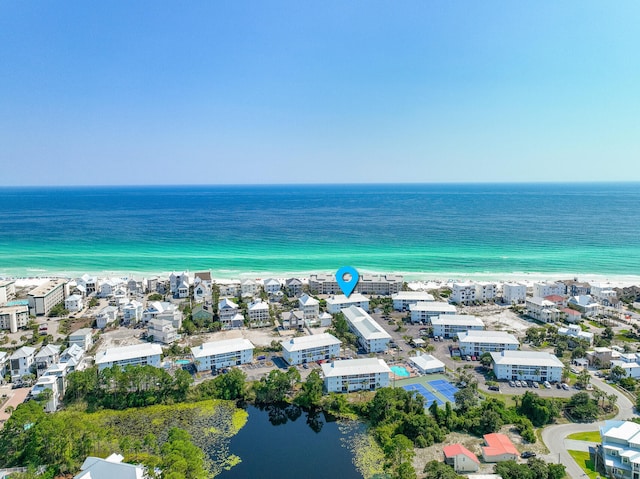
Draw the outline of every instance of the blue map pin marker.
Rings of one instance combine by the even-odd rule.
[[[358,282],[359,278],[359,274],[356,269],[350,266],[342,266],[336,273],[336,280],[342,291],[347,298],[349,297],[354,290]],[[343,277],[348,274],[352,277],[348,281]]]

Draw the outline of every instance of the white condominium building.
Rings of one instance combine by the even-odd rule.
[[[465,332],[469,330],[484,330],[484,322],[479,318],[472,315],[444,315],[432,318],[431,321],[434,336],[442,336],[446,338],[454,337],[458,332]]]
[[[343,294],[330,296],[326,299],[327,311],[332,314],[338,313],[343,309],[352,306],[360,307],[365,311],[369,312],[369,298],[359,293],[352,293],[348,298]]]
[[[214,371],[222,368],[244,364],[252,362],[254,346],[249,340],[241,338],[216,341],[205,343],[197,347],[191,348],[193,359],[198,371]]]
[[[361,274],[354,292],[379,295],[389,296],[400,291],[403,285],[403,276],[387,274],[388,275]],[[336,280],[335,275],[321,274],[312,274],[309,279],[309,289],[319,294],[341,294],[341,289]]]
[[[510,380],[554,381],[561,381],[564,365],[556,356],[546,352],[505,350],[500,352],[492,352],[491,354],[493,361],[493,369],[497,379]]]
[[[519,283],[504,283],[502,289],[502,299],[504,303],[511,304],[515,303],[519,304],[524,302],[526,298],[526,292],[527,290],[526,285]]]
[[[28,294],[30,313],[37,316],[40,315],[47,315],[54,306],[64,301],[65,297],[65,285],[67,281],[63,279],[53,279],[55,280],[50,280],[34,289]]]
[[[471,331],[457,333],[459,346],[461,354],[478,356],[485,352],[493,352],[507,350],[517,350],[519,347],[519,341],[511,334],[501,331],[485,331],[469,330]]]
[[[565,284],[561,282],[537,282],[533,284],[533,297],[539,297],[544,298],[545,296],[556,295],[565,296],[567,288]]]
[[[432,318],[444,315],[455,315],[457,311],[454,305],[442,302],[437,302],[434,301],[430,302],[420,302],[410,305],[409,308],[411,312],[411,322],[415,324],[416,323],[430,324]]]
[[[389,376],[391,371],[384,360],[375,358],[366,358],[364,359],[356,359],[336,361],[321,364],[324,380],[324,385],[327,392],[349,392],[363,390],[367,390],[372,391],[378,388],[389,386]]]
[[[29,320],[29,307],[26,305],[18,305],[14,306],[0,306],[0,329],[4,330],[8,330],[12,333],[17,332],[18,328],[26,327]]]
[[[553,323],[559,321],[562,317],[562,312],[554,302],[545,299],[541,297],[534,297],[526,299],[526,313],[528,316],[545,323]]]
[[[295,337],[282,342],[283,359],[290,365],[302,364],[320,360],[327,360],[340,356],[340,349],[341,341],[332,335],[327,333],[301,337]]]
[[[480,282],[475,284],[476,290],[476,300],[483,302],[490,301],[495,299],[497,295],[497,284],[490,282]]]
[[[469,282],[462,283],[453,283],[452,286],[451,300],[456,303],[463,304],[473,302],[476,300],[476,284]]]
[[[400,291],[392,296],[394,310],[399,311],[405,311],[409,310],[410,306],[415,304],[419,302],[433,302],[435,298],[431,294],[421,291]]]
[[[367,313],[361,308],[353,306],[342,310],[351,331],[357,336],[359,344],[369,353],[383,352],[387,350],[389,341],[391,340],[391,336]]]
[[[150,365],[156,367],[160,367],[161,363],[162,348],[159,344],[145,343],[135,345],[111,348],[96,355],[95,363],[100,370],[114,366],[119,366],[124,367],[128,365]]]
[[[9,280],[5,281],[0,281],[0,305],[1,305],[15,298],[15,281]]]

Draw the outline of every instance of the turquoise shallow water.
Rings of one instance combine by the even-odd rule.
[[[545,273],[573,275],[587,273],[610,276],[640,275],[640,183],[619,184],[439,185],[374,185],[294,186],[63,188],[0,188],[0,276],[28,276],[83,272],[110,272],[137,273],[211,269],[216,277],[232,277],[241,274],[269,274],[335,270],[346,263],[364,271],[405,272],[410,276],[433,275],[491,275]]]

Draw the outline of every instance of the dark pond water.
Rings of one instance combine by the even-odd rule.
[[[273,479],[324,479],[329,478],[352,479],[363,479],[353,464],[351,452],[345,445],[351,435],[363,429],[356,422],[345,427],[322,414],[310,414],[294,406],[285,408],[274,406],[262,410],[250,405],[247,409],[249,415],[248,422],[230,442],[230,452],[240,457],[243,461],[228,471],[223,471],[218,477],[222,479],[247,479],[252,478]]]

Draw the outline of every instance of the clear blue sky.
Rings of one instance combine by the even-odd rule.
[[[0,4],[0,185],[150,184],[539,181],[640,180],[640,2],[634,1],[399,1],[158,1],[39,1],[3,0]]]

